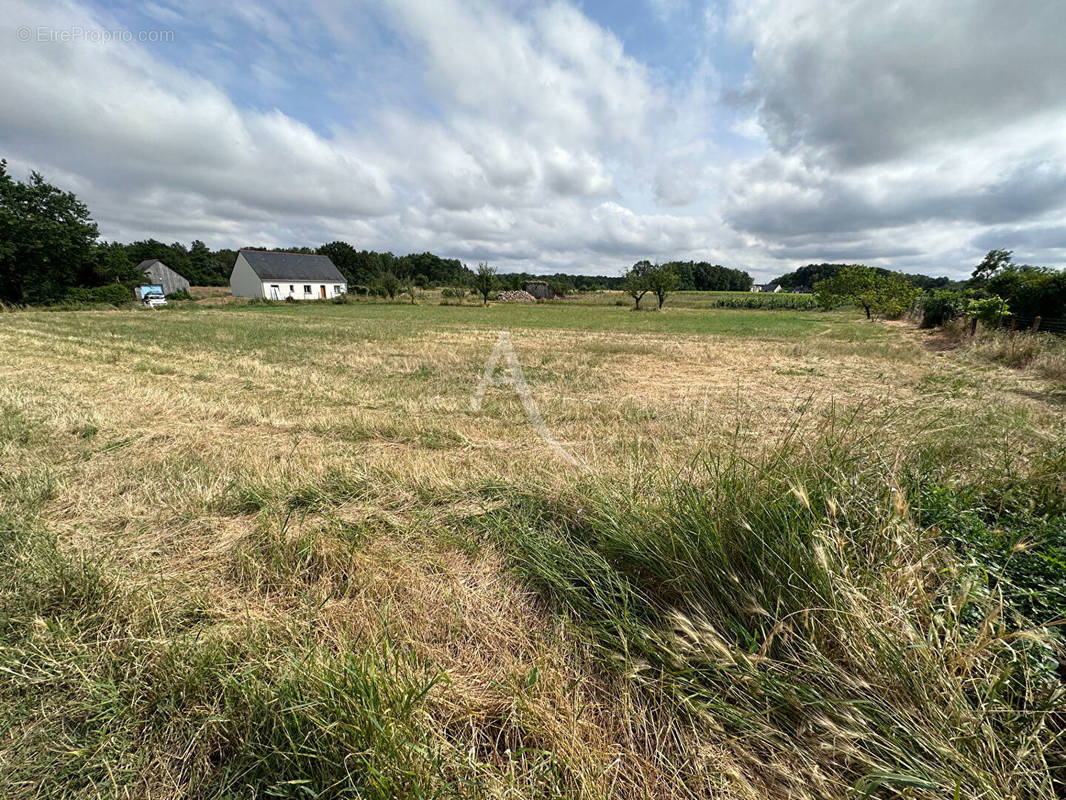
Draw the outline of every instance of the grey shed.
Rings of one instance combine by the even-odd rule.
[[[164,294],[168,295],[183,291],[189,291],[190,285],[188,280],[168,267],[161,261],[157,259],[149,259],[138,263],[138,270],[144,273],[150,284],[162,286]]]
[[[524,283],[524,290],[535,298],[540,299],[554,299],[555,293],[551,286],[545,281],[535,280]]]

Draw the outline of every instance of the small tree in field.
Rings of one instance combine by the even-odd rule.
[[[848,303],[852,303],[862,308],[869,320],[874,312],[890,317],[902,316],[920,291],[900,275],[885,274],[864,265],[850,265],[843,268],[834,276],[815,283],[815,294],[820,304],[827,309]]]
[[[400,290],[400,282],[396,275],[392,272],[388,270],[381,278],[379,285],[380,289],[386,296],[390,300],[394,299]]]
[[[658,311],[662,308],[668,293],[676,289],[680,281],[680,277],[674,269],[667,265],[655,265],[648,271],[646,280],[649,288],[656,296],[658,304]]]
[[[487,306],[487,302],[490,295],[496,287],[498,281],[495,268],[491,267],[487,262],[479,262],[477,271],[474,276],[473,281],[473,289],[483,297],[483,305]]]
[[[636,263],[624,274],[623,290],[635,300],[634,310],[639,310],[642,297],[651,290],[648,279],[648,274],[654,268],[647,259]]]

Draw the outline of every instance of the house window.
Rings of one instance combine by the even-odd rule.
[[[333,294],[336,295],[340,295],[341,293],[342,287],[339,285],[334,285],[333,288]]]
[[[303,290],[304,290],[304,294],[311,294],[312,292],[312,286],[310,285],[304,285]]]
[[[290,285],[289,289],[289,293],[291,296],[294,292],[294,285]]]

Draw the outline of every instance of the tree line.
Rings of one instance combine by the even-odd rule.
[[[167,243],[152,238],[128,243],[103,241],[86,205],[73,194],[50,184],[35,170],[25,182],[10,176],[6,161],[0,159],[0,302],[19,304],[43,304],[66,300],[120,302],[130,299],[128,288],[144,282],[138,263],[156,258],[197,286],[226,286],[238,251],[230,248],[212,249],[200,240]],[[251,243],[245,248],[327,255],[354,289],[394,294],[404,287],[430,288],[439,286],[474,287],[476,273],[457,259],[444,258],[430,252],[402,255],[356,248],[347,242],[335,241],[316,247],[268,248]],[[509,272],[495,277],[499,288],[521,288],[529,280],[546,280],[558,294],[621,287],[622,277],[557,274],[548,276]]]
[[[862,265],[814,264],[792,273],[794,280],[813,280],[814,293],[824,308],[852,304],[862,309],[868,318],[875,314],[897,319],[920,302],[923,327],[934,327],[961,317],[994,325],[1006,322],[1027,327],[1040,325],[1047,330],[1066,333],[1066,271],[1047,267],[1014,264],[1011,250],[991,250],[975,268],[968,280],[930,279]]]
[[[87,207],[72,193],[51,185],[35,170],[25,182],[10,176],[6,161],[0,159],[0,302],[20,304],[51,303],[67,299],[118,302],[129,299],[128,288],[145,280],[137,265],[145,260],[159,259],[195,285],[226,286],[238,251],[231,249],[212,250],[202,241],[165,243],[151,238],[127,244],[102,241]],[[785,290],[814,289],[825,306],[854,303],[870,314],[899,315],[924,291],[925,324],[938,324],[978,307],[994,310],[1000,319],[1009,315],[1028,324],[1037,317],[1066,329],[1066,271],[1013,263],[1010,250],[992,250],[964,283],[866,266],[824,263],[807,265],[776,279]],[[558,294],[601,289],[624,289],[638,306],[644,294],[653,294],[660,309],[671,291],[747,291],[753,283],[747,272],[701,261],[637,262],[621,276],[501,274],[473,271],[459,261],[424,252],[402,256],[357,248],[341,240],[314,248],[298,247],[286,251],[327,255],[355,290],[372,290],[392,296],[404,287],[464,286],[480,291],[485,287],[519,289],[529,280],[546,280]]]
[[[820,263],[807,265],[785,274],[770,282],[778,284],[786,291],[812,291],[818,282],[835,277],[840,271],[857,265],[838,263]],[[923,290],[951,288],[961,288],[963,282],[953,281],[946,277],[934,277],[918,274],[909,274],[880,267],[868,267],[881,276],[898,276],[912,285]]]
[[[957,288],[935,290],[924,296],[922,326],[931,327],[965,316],[996,325],[1010,321],[1015,325],[1041,328],[1059,333],[1066,333],[1066,270],[1014,263],[1012,250],[994,249],[975,267],[970,279]]]

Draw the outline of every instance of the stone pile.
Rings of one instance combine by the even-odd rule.
[[[522,303],[536,303],[536,298],[528,292],[521,290],[515,291],[500,291],[496,298],[499,302]]]

